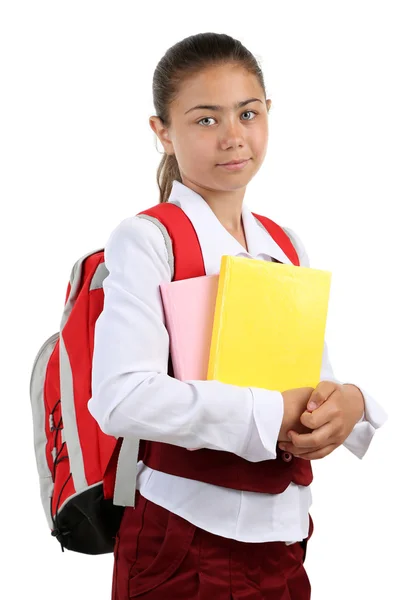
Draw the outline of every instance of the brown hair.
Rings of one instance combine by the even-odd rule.
[[[232,63],[239,64],[249,72],[256,76],[266,96],[263,74],[257,60],[253,55],[241,42],[226,34],[208,32],[190,36],[170,47],[157,65],[153,77],[153,101],[156,113],[166,128],[171,126],[169,107],[178,93],[180,85],[186,79],[206,68],[217,64]],[[164,153],[157,171],[157,181],[160,192],[159,203],[166,202],[169,197],[174,179],[181,181],[179,167],[175,156]]]

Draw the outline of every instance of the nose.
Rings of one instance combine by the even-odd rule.
[[[239,123],[233,119],[229,119],[224,125],[222,132],[220,141],[221,149],[225,150],[231,147],[232,148],[240,147],[244,146],[243,125]]]

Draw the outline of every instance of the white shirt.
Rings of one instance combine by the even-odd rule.
[[[230,385],[217,381],[194,380],[183,382],[167,375],[169,338],[165,324],[159,285],[172,279],[164,237],[158,227],[151,221],[134,215],[123,220],[112,232],[105,247],[105,261],[109,274],[103,281],[104,307],[96,322],[92,377],[92,397],[87,406],[104,432],[115,437],[130,436],[173,444],[186,448],[208,448],[231,452],[252,462],[276,458],[277,442],[283,416],[283,398],[280,391]],[[307,538],[309,523],[308,511],[312,501],[310,487],[291,483],[283,493],[273,494],[234,490],[153,470],[140,461],[137,467],[137,488],[144,497],[212,533],[245,542],[284,541],[290,543]],[[201,195],[175,180],[169,200],[182,208],[193,224],[199,240],[207,275],[218,274],[223,254],[292,263],[282,250],[257,222],[243,201],[242,216],[248,251],[226,230]],[[375,432],[388,416],[378,403],[361,388],[365,401],[365,412],[343,445],[358,457],[363,457]],[[325,341],[320,379],[340,382],[334,377]],[[302,266],[310,266],[304,247],[293,231],[284,227],[295,246]]]

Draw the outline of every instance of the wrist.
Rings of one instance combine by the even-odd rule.
[[[302,388],[297,388],[286,390],[282,392],[283,404],[283,414],[281,426],[278,436],[278,441],[289,442],[288,431],[293,430],[300,434],[306,433],[310,433],[311,429],[302,424],[300,420],[303,413],[306,409],[307,403],[314,388],[310,387],[306,387]]]
[[[363,394],[359,388],[354,384],[347,383],[342,385],[343,390],[346,394],[348,403],[354,406],[355,412],[355,423],[359,422],[365,414],[365,402]]]

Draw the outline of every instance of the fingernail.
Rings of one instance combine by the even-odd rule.
[[[312,402],[308,403],[308,408],[309,410],[313,410],[317,408],[317,406],[315,402]]]

